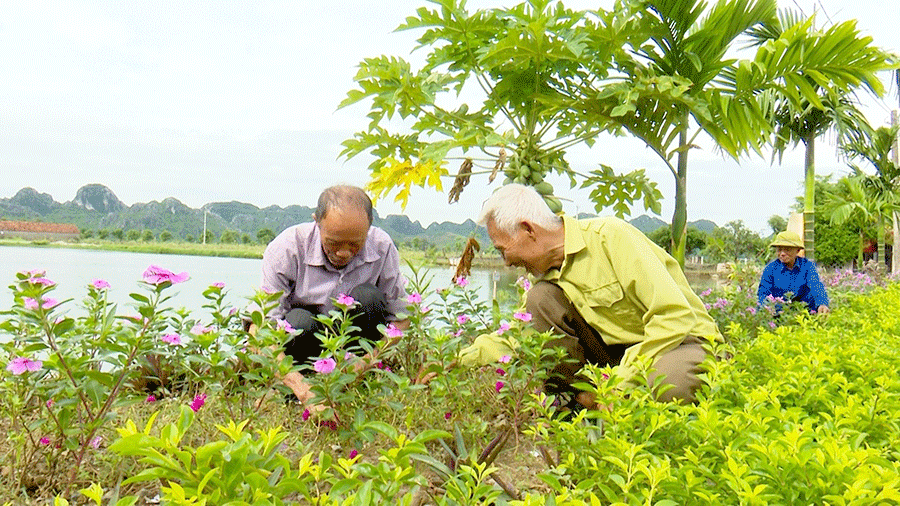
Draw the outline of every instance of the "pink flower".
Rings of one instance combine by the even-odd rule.
[[[353,458],[357,457],[358,453],[359,452],[355,449],[353,449],[349,454],[349,459],[353,459]]]
[[[177,274],[155,265],[150,265],[143,274],[143,279],[147,284],[158,285],[168,282],[172,284],[181,283],[189,279],[188,273],[184,272]]]
[[[417,293],[413,293],[413,294],[408,295],[407,300],[409,304],[418,304],[422,302],[422,299],[421,294]]]
[[[456,285],[463,288],[467,286],[468,286],[469,282],[465,277],[461,276],[455,279],[455,281]]]
[[[386,335],[389,337],[394,338],[403,337],[403,331],[395,326],[393,322],[386,327]]]
[[[26,371],[35,372],[43,368],[42,360],[32,360],[26,357],[17,357],[10,360],[6,369],[15,375],[20,375],[26,372]]]
[[[100,290],[107,289],[111,287],[111,285],[106,281],[102,279],[94,279],[91,284],[95,289]]]
[[[37,300],[33,298],[28,297],[24,297],[23,299],[24,307],[29,310],[36,310],[39,308],[39,304]]]
[[[497,374],[501,376],[503,376],[507,373],[506,372],[505,370],[501,368],[497,368],[496,371]]]
[[[344,360],[347,361],[357,357],[352,353],[348,351],[346,352],[345,353]]]
[[[709,288],[701,292],[701,296],[705,297],[711,294],[713,289]]]
[[[191,401],[190,407],[194,412],[198,412],[204,405],[207,397],[206,394],[200,394],[196,395],[192,402]]]
[[[768,324],[771,329],[774,329],[778,326],[774,323],[776,322],[769,322],[769,324]]]
[[[354,298],[342,293],[340,293],[336,300],[337,305],[346,306],[344,307],[349,307],[353,306],[356,302]]]
[[[511,360],[511,356],[509,355],[502,355],[498,360],[498,362],[503,363],[509,363]]]
[[[90,444],[93,448],[98,449],[100,446],[102,442],[102,437],[100,436],[96,436],[91,440]]]
[[[334,371],[336,364],[335,360],[330,357],[326,357],[328,358],[318,360],[314,362],[314,370],[319,373],[324,374],[328,374]]]
[[[54,404],[54,403],[53,399],[49,399],[46,401],[46,405],[48,409],[52,407]]]
[[[532,319],[532,314],[527,312],[518,312],[514,313],[514,318],[524,322],[530,322]]]
[[[497,331],[498,335],[502,335],[503,333],[511,328],[509,323],[505,322],[502,322],[499,327]]]
[[[197,323],[191,328],[190,333],[196,335],[202,335],[207,334],[213,331],[212,327],[206,327],[199,323]]]
[[[746,310],[746,311],[752,315],[756,315],[757,314],[757,310],[756,307],[750,306],[748,306]]]
[[[180,336],[177,334],[170,334],[172,333],[164,335],[160,338],[162,341],[172,345],[182,345],[183,343]]]
[[[146,403],[153,403],[157,401],[156,397],[155,396],[151,394],[152,395],[148,395],[145,400]]]
[[[495,385],[495,391],[499,393],[502,388],[504,387],[505,383],[502,381],[497,381]]]
[[[42,299],[41,304],[42,305],[44,309],[50,309],[58,305],[59,301],[53,298],[48,297],[44,296]]]
[[[282,330],[287,333],[293,333],[296,331],[287,320],[278,320],[275,327],[279,330]]]
[[[459,337],[464,333],[464,329],[460,329],[454,333],[453,336],[455,337]]]
[[[459,325],[463,325],[470,321],[470,317],[466,314],[462,314],[457,316],[457,322]]]
[[[225,287],[225,283],[223,282],[215,282],[210,285],[211,287],[221,289]]]
[[[49,445],[50,441],[50,439],[49,438],[45,436],[40,438],[39,443],[42,445]]]
[[[333,431],[337,431],[337,423],[333,420],[324,420],[326,421],[321,421],[319,422],[319,426],[326,427]]]
[[[530,281],[526,278],[526,277],[522,276],[517,279],[516,283],[523,287],[524,291],[529,291],[532,285]]]
[[[29,278],[34,278],[41,277],[45,276],[46,272],[45,270],[36,269],[29,271],[21,271],[18,273]]]
[[[301,416],[303,421],[307,421],[310,418],[311,414],[308,408],[304,410]]]
[[[452,412],[449,411],[444,414],[444,416],[445,420],[449,420],[452,416]]]
[[[26,281],[32,284],[39,284],[43,286],[48,286],[46,287],[54,286],[56,283],[48,278],[40,276],[42,277],[31,277],[28,279]]]

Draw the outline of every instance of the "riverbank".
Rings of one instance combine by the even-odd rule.
[[[181,242],[157,242],[88,240],[68,241],[31,241],[20,239],[0,239],[0,246],[21,247],[38,247],[144,253],[258,259],[262,258],[266,246],[259,244],[230,244],[214,243],[204,244]],[[429,267],[438,267],[455,266],[460,252],[456,253],[456,258],[443,254],[436,254],[415,249],[401,249],[400,254],[402,261]],[[504,263],[498,255],[478,255],[473,259],[472,266],[480,268],[503,268]]]

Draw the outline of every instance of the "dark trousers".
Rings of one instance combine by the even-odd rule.
[[[526,308],[533,316],[532,326],[541,333],[552,329],[560,337],[548,342],[548,346],[561,347],[566,351],[567,359],[553,366],[546,384],[549,393],[574,392],[573,382],[586,380],[577,374],[585,363],[614,366],[619,365],[625,351],[630,345],[610,345],[605,343],[599,330],[590,326],[567,298],[559,286],[550,282],[542,281],[535,284],[528,292]],[[707,357],[699,338],[687,335],[682,344],[657,358],[653,366],[655,370],[648,376],[651,382],[662,376],[662,382],[672,386],[664,392],[657,393],[658,400],[665,402],[675,400],[693,402],[695,392],[703,381],[697,376],[702,372],[698,365]]]
[[[361,338],[373,343],[381,339],[382,335],[377,326],[387,324],[386,299],[384,293],[372,284],[366,283],[355,287],[348,295],[356,301],[356,305],[348,311],[348,316],[352,316],[352,326],[360,328],[351,334],[351,340],[347,343],[348,347],[356,345]],[[324,325],[315,319],[317,315],[315,307],[298,307],[289,311],[284,318],[295,330],[293,337],[284,345],[285,353],[291,356],[296,364],[302,364],[309,363],[321,356],[324,350],[322,343],[316,334],[324,331]]]

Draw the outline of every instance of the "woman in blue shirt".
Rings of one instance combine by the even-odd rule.
[[[802,239],[794,232],[786,231],[778,234],[770,246],[775,248],[777,258],[768,264],[763,271],[758,290],[758,299],[760,306],[765,303],[767,297],[784,298],[785,294],[791,292],[791,301],[801,301],[806,303],[810,311],[825,314],[830,313],[829,300],[824,287],[819,278],[815,263],[798,255],[803,246]]]

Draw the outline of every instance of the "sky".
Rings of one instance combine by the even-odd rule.
[[[350,89],[360,60],[385,54],[419,61],[422,51],[411,54],[417,33],[393,31],[426,0],[345,0],[338,2],[233,0],[223,1],[143,0],[4,1],[0,23],[0,145],[0,198],[9,198],[25,186],[50,195],[58,202],[71,201],[80,187],[94,182],[107,186],[127,205],[173,197],[196,209],[209,202],[241,201],[260,206],[313,205],[322,188],[339,183],[363,185],[369,180],[369,154],[346,160],[339,157],[341,142],[367,126],[366,105],[337,108]],[[781,161],[749,156],[737,162],[722,156],[701,140],[701,149],[691,151],[688,179],[688,220],[709,219],[720,225],[739,219],[754,232],[769,233],[768,220],[773,215],[787,216],[803,188],[803,147],[788,152]],[[883,48],[900,54],[900,3],[869,0],[779,0],[779,7],[819,13],[821,23],[858,19],[858,27]],[[621,173],[643,168],[664,194],[661,220],[670,221],[674,206],[674,178],[656,157],[636,139],[608,137],[591,148],[570,152],[571,165],[586,171],[605,163]],[[475,177],[454,205],[433,190],[415,190],[405,211],[389,197],[375,205],[381,216],[402,213],[423,224],[475,218],[484,200],[501,181],[488,185],[485,176]],[[891,107],[897,108],[896,86],[883,74],[889,96],[882,101],[864,98],[864,111],[873,126],[889,124]],[[817,141],[816,174],[846,174],[848,165],[836,156],[833,138]],[[563,204],[567,213],[594,212],[585,190],[573,190],[557,179],[556,194],[570,199]],[[509,2],[471,0],[468,9],[502,6]],[[572,8],[591,8],[596,2],[570,0],[563,3]],[[632,217],[647,212],[636,207]]]

